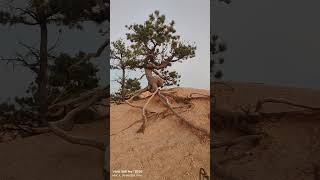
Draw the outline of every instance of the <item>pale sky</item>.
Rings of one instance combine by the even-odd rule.
[[[135,23],[142,23],[147,19],[149,15],[156,10],[159,10],[161,14],[166,15],[167,22],[174,20],[176,24],[175,25],[177,31],[176,33],[180,35],[182,40],[196,43],[197,48],[196,53],[196,57],[186,61],[183,63],[176,63],[171,68],[177,71],[181,76],[181,86],[186,87],[192,87],[196,88],[209,89],[210,85],[210,0],[156,0],[152,1],[148,0],[111,0],[111,7],[110,38],[112,42],[120,38],[124,39],[126,38],[125,34],[128,32],[125,26]],[[119,87],[113,80],[121,74],[112,70],[111,75],[111,91],[115,91]],[[146,86],[146,81],[142,82],[142,86]],[[135,75],[139,72],[135,73],[131,73],[131,75]]]

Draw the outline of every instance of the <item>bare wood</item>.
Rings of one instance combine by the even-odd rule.
[[[105,97],[105,93],[109,93],[107,92],[106,92],[102,89],[97,89],[95,93],[96,93],[93,97],[86,102],[85,102],[78,107],[69,112],[63,119],[55,122],[54,123],[60,127],[66,130],[71,130],[73,127],[74,123],[74,119],[73,119],[75,115],[82,111],[86,109],[90,106],[94,104],[103,97]]]
[[[53,123],[49,123],[49,127],[52,132],[56,135],[60,137],[64,140],[73,144],[77,144],[82,145],[93,147],[103,151],[105,150],[105,146],[104,142],[101,142],[94,139],[84,138],[86,137],[74,136],[69,134],[65,131],[63,130]]]
[[[118,134],[130,128],[134,125],[138,123],[143,122],[143,118],[142,118],[138,120],[137,120],[132,123],[127,127],[121,130],[116,133],[111,134],[110,136],[113,136]],[[151,112],[153,114],[148,117],[149,119],[155,117],[153,116],[157,116],[160,117],[158,116],[163,115],[163,118],[173,114],[170,113],[166,114],[168,110],[163,110],[165,111],[159,112],[161,113]],[[176,106],[174,107],[172,108],[174,109],[176,109],[188,107],[190,106]]]
[[[163,95],[162,95],[159,90],[157,94],[159,95],[159,96],[161,100],[173,114],[179,118],[181,123],[192,129],[196,129],[195,130],[200,132],[205,135],[205,136],[210,137],[210,129],[209,131],[203,128],[199,127],[198,127],[191,122],[187,120],[176,112],[172,107],[170,104],[169,100]]]
[[[203,97],[202,98],[210,98],[210,95],[199,93],[191,93],[191,95],[190,93],[188,97],[191,98],[201,98],[201,97],[193,97],[193,95],[199,95]]]
[[[104,150],[105,146],[103,142],[100,142],[94,139],[89,139],[85,137],[75,136],[69,134],[64,130],[70,130],[73,128],[74,124],[74,116],[93,105],[100,99],[105,97],[108,92],[106,89],[101,88],[97,88],[93,97],[87,101],[83,103],[76,108],[71,111],[61,120],[54,122],[49,122],[49,123],[48,127],[44,128],[30,128],[32,129],[34,133],[40,133],[53,132],[54,134],[71,143],[76,144],[89,146],[100,149],[100,150]]]
[[[158,93],[159,89],[160,88],[158,88],[147,101],[145,105],[143,106],[142,110],[143,120],[144,120],[142,125],[141,128],[137,131],[140,132],[144,132],[146,126],[147,120],[146,112],[146,108],[155,95]]]
[[[134,93],[133,94],[131,98],[127,100],[125,101],[130,103],[134,98],[138,96],[142,93],[147,91],[148,89],[148,87],[146,87],[144,88],[139,90]]]
[[[87,91],[85,92],[80,94],[78,97],[59,102],[50,106],[49,105],[49,109],[51,109],[61,106],[70,105],[74,105],[82,102],[91,97],[95,94],[96,94],[97,90],[101,89],[101,87],[98,87],[93,89],[89,91]]]
[[[259,112],[264,104],[268,103],[285,104],[287,105],[301,108],[306,109],[318,111],[320,110],[320,107],[316,107],[304,105],[288,101],[289,100],[281,99],[270,98],[266,98],[257,102],[255,112]]]

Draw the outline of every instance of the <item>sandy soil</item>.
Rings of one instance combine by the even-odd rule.
[[[248,180],[314,180],[313,162],[319,164],[320,160],[320,121],[319,117],[312,118],[301,117],[291,118],[285,117],[279,120],[273,119],[265,119],[258,125],[268,134],[256,148],[250,150],[251,154],[240,159],[226,163],[223,167],[225,170],[239,179]],[[307,105],[320,107],[320,91],[296,88],[280,87],[269,86],[263,84],[247,83],[225,82],[236,89],[233,93],[229,88],[222,85],[216,85],[215,88],[217,96],[217,107],[223,108],[236,111],[239,105],[251,104],[254,105],[258,99],[273,97],[274,98],[284,98],[291,101]],[[242,146],[238,146],[233,149],[227,157],[222,151],[214,151],[214,155],[217,160],[222,159],[247,150]],[[263,111],[272,112],[295,110],[287,106],[274,104],[265,107]],[[217,140],[218,139],[231,134],[224,132],[216,135]]]
[[[210,155],[209,142],[202,142],[201,139],[188,129],[177,123],[175,116],[168,116],[168,117],[150,121],[148,124],[144,134],[135,132],[141,127],[141,123],[137,123],[130,128],[122,132],[110,137],[111,143],[110,156],[111,160],[110,164],[111,176],[113,171],[120,170],[142,170],[141,177],[131,177],[125,179],[154,180],[191,180],[198,179],[199,168],[203,168],[208,172],[210,168]],[[111,115],[110,134],[117,133],[142,117],[140,109],[125,104],[111,106]],[[187,112],[181,112],[182,116],[202,127],[210,129],[209,120],[210,105],[208,100],[193,100],[194,108]],[[209,95],[209,91],[187,88],[177,88],[171,89],[181,96],[186,96],[192,92],[196,92]],[[157,96],[149,105],[149,110],[156,111],[162,111],[166,109],[161,103]],[[138,100],[135,104],[143,104],[147,100]],[[123,179],[123,177],[111,177],[111,179]]]
[[[3,180],[94,180],[103,179],[103,152],[89,147],[75,145],[65,142],[55,135],[49,133],[16,140],[4,143],[0,143],[0,179]],[[77,135],[87,136],[99,138],[103,137],[105,126],[105,121],[99,121],[88,124],[77,125],[72,132]]]
[[[170,116],[150,121],[143,135],[135,133],[142,123],[136,124],[122,132],[117,133],[142,117],[140,110],[124,104],[111,106],[111,134],[119,133],[110,137],[111,142],[111,175],[113,170],[143,170],[142,177],[135,177],[127,179],[168,180],[191,180],[198,179],[199,168],[204,168],[209,174],[210,164],[210,152],[208,142],[203,142],[189,129],[182,126],[176,122],[176,117]],[[319,118],[296,117],[297,118],[265,119],[258,125],[268,134],[258,146],[250,150],[250,155],[224,164],[223,168],[241,180],[314,180],[313,163],[320,163],[320,122]],[[103,153],[91,148],[70,144],[51,134],[44,134],[0,144],[0,179],[17,180],[49,180],[72,179],[83,180],[102,179],[103,159]],[[228,87],[221,85],[214,86],[217,99],[217,106],[234,111],[240,110],[238,105],[255,104],[257,100],[267,97],[284,98],[298,103],[320,107],[320,91],[287,87],[275,87],[262,84],[225,82],[234,88],[233,93]],[[205,100],[194,100],[195,107],[188,112],[180,112],[185,118],[204,128],[209,128],[209,102]],[[73,132],[78,134],[96,137],[102,137],[104,130],[104,121],[94,122],[94,123],[78,125]],[[245,146],[235,146],[226,154],[222,151],[214,151],[213,158],[217,160],[248,150]],[[270,112],[293,110],[285,105],[269,105],[264,110]],[[149,110],[158,111],[165,110],[158,99],[154,99],[149,106]],[[179,95],[186,95],[192,92],[210,93],[204,90],[175,88]],[[222,132],[215,135],[215,140],[233,136],[230,132]],[[137,104],[143,104],[146,100],[139,100]],[[112,177],[111,179],[124,179],[122,178]]]

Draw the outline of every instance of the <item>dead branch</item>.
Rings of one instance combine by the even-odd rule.
[[[141,75],[138,79],[137,77],[137,80],[140,80],[146,75],[145,74]]]
[[[13,66],[13,70],[15,65],[20,63],[23,66],[28,68],[33,72],[37,74],[39,71],[38,67],[37,69],[38,63],[30,63],[26,61],[28,60],[24,60],[26,59],[19,55],[17,56],[19,57],[13,58],[5,58],[1,57],[0,60],[2,61],[6,61],[8,65],[10,62]]]
[[[55,41],[51,46],[51,47],[48,48],[48,52],[52,52],[55,48],[56,50],[56,48],[59,44],[61,41],[60,42],[61,38],[61,33],[62,35],[61,28],[58,32],[58,33],[57,37]]]

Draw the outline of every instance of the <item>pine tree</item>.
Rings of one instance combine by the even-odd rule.
[[[125,27],[130,31],[126,35],[131,44],[130,46],[133,50],[136,56],[135,60],[137,63],[135,68],[143,69],[145,73],[148,82],[148,86],[147,88],[150,92],[154,92],[157,88],[164,85],[174,85],[179,83],[176,79],[180,77],[177,72],[173,71],[169,72],[168,67],[172,66],[173,63],[179,62],[183,62],[195,56],[196,45],[185,43],[180,40],[180,36],[176,35],[175,24],[174,20],[167,24],[165,15],[161,15],[159,11],[155,11],[154,13],[150,14],[148,19],[142,24],[133,24]]]
[[[222,54],[224,52],[227,50],[227,46],[226,45],[217,35],[213,35],[210,43],[211,59],[210,64],[211,68],[211,75],[213,76],[212,78],[220,79],[223,75],[223,72],[219,69],[218,69],[217,65],[220,65],[224,63],[224,58]]]
[[[121,39],[111,43],[111,69],[116,70],[120,70],[121,72],[121,77],[120,77],[114,81],[118,82],[120,85],[120,94],[119,92],[115,93],[115,98],[120,97],[122,101],[124,101],[126,97],[132,90],[140,87],[140,84],[137,79],[128,79],[127,76],[127,71],[130,70],[134,70],[137,64],[137,61],[133,60],[135,59],[135,55],[133,51],[130,48],[126,47],[125,42]],[[129,83],[134,86],[133,87],[131,87],[127,84]],[[132,81],[136,81],[135,83]]]
[[[226,43],[216,34],[214,34],[211,36],[210,47],[211,56],[210,65],[210,69],[211,79],[218,79],[222,78],[223,74],[222,70],[221,69],[220,70],[218,66],[224,63],[225,59],[224,60],[223,54],[227,49]],[[231,0],[218,0],[218,2],[222,2],[226,4],[230,4],[231,2]]]
[[[94,21],[101,24],[104,20],[109,20],[109,8],[101,7],[106,1],[98,0],[94,1],[90,0],[67,0],[69,1],[61,0],[27,0],[23,3],[13,0],[8,2],[6,7],[2,7],[0,11],[0,24],[6,25],[23,24],[29,26],[35,26],[40,28],[40,38],[39,57],[37,62],[33,64],[24,64],[27,66],[39,66],[37,83],[39,88],[38,99],[40,105],[39,110],[39,114],[43,124],[47,124],[46,119],[48,108],[48,25],[51,24],[67,26],[71,28],[83,28],[81,24],[86,21]],[[23,4],[23,6],[17,4]]]

